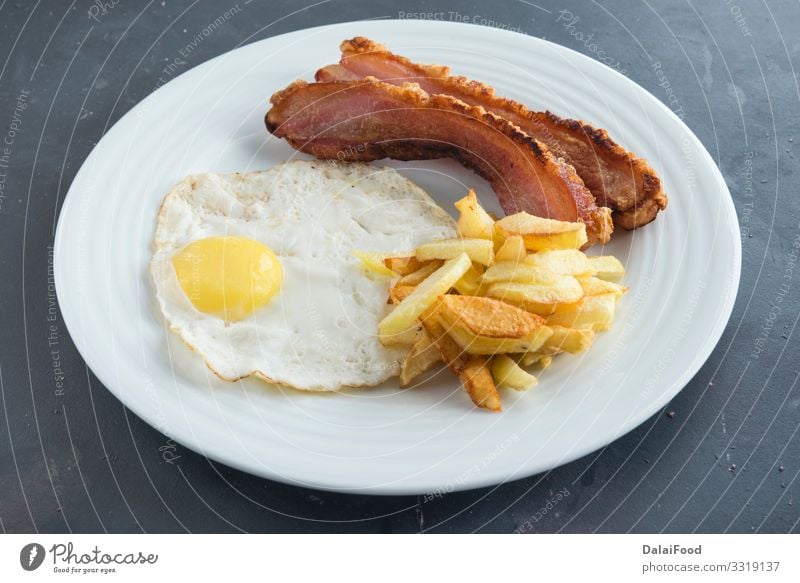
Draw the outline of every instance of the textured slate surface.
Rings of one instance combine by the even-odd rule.
[[[310,6],[289,1],[240,1],[235,15],[206,35],[202,31],[234,5],[227,2],[93,2],[76,0],[69,9],[64,2],[0,2],[0,233],[1,395],[4,415],[0,417],[0,527],[6,532],[222,532],[235,531],[292,532],[510,532],[516,530],[536,532],[781,532],[799,530],[800,459],[797,319],[800,294],[800,270],[795,269],[800,235],[800,199],[797,195],[798,84],[800,8],[793,2],[601,2],[530,2],[332,1]],[[110,125],[157,87],[160,81],[246,42],[319,24],[367,18],[402,17],[421,12],[430,18],[462,20],[517,30],[562,44],[616,66],[678,112],[716,158],[732,191],[743,228],[743,276],[731,322],[709,362],[665,410],[604,450],[551,472],[493,488],[434,497],[364,497],[311,491],[263,480],[215,464],[177,446],[126,410],[90,373],[73,346],[53,301],[50,247],[59,207],[79,166]],[[189,51],[185,48],[198,33],[204,38]]]

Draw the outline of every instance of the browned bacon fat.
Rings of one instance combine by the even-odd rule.
[[[530,111],[523,104],[496,96],[492,88],[482,83],[451,75],[448,67],[418,64],[388,51],[384,46],[363,37],[357,37],[341,43],[342,57],[340,63],[320,69],[316,74],[317,81],[339,81],[373,77],[394,84],[414,82],[429,94],[445,94],[453,96],[467,104],[479,106],[508,120],[533,138],[547,145],[555,156],[562,157],[571,164],[600,205],[610,207],[613,211],[614,224],[625,229],[632,229],[651,222],[666,207],[667,199],[657,175],[645,160],[637,157],[614,142],[604,129],[597,129],[584,122],[561,118],[549,112]]]
[[[369,161],[387,157],[403,160],[413,160],[452,157],[488,180],[495,191],[505,213],[526,211],[532,214],[567,221],[582,220],[586,225],[590,242],[606,242],[613,230],[609,209],[599,207],[571,166],[556,158],[543,146],[506,120],[478,106],[470,106],[448,95],[429,95],[414,84],[394,85],[369,78],[364,80],[311,83],[298,81],[271,97],[272,107],[266,115],[266,125],[271,133],[288,141],[293,147],[322,159]]]

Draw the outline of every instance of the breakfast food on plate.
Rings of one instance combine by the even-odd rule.
[[[585,224],[590,243],[607,241],[613,229],[609,209],[597,206],[594,198],[570,165],[552,155],[546,147],[528,136],[512,123],[478,106],[470,106],[449,95],[429,95],[415,85],[408,84],[399,86],[374,80],[306,84],[300,80],[271,96],[272,107],[266,115],[266,124],[271,133],[288,141],[293,147],[323,159],[341,159],[367,161],[388,157],[409,160],[451,157],[477,172],[491,183],[505,212],[510,213],[521,211],[569,222],[580,221]]]
[[[447,67],[416,64],[361,36],[342,43],[342,61],[318,70],[315,83],[296,81],[273,95],[265,120],[268,130],[301,151],[332,162],[291,161],[265,171],[242,174],[197,174],[180,181],[165,197],[159,212],[150,267],[160,308],[169,327],[224,381],[253,376],[297,389],[332,391],[347,387],[375,386],[395,374],[405,386],[442,362],[457,376],[475,406],[499,412],[502,389],[526,390],[539,383],[534,373],[549,366],[556,354],[588,351],[597,333],[611,328],[618,299],[625,293],[623,265],[612,256],[588,257],[581,249],[609,240],[615,224],[629,230],[651,222],[667,202],[658,178],[646,162],[620,147],[603,131],[495,96],[492,87],[450,75]],[[497,219],[482,208],[473,190],[456,203],[457,223],[422,190],[393,170],[362,163],[388,157],[407,161],[451,157],[490,182],[506,215]]]
[[[610,138],[606,130],[595,128],[585,122],[561,118],[547,111],[531,111],[518,102],[496,96],[492,87],[458,76],[451,76],[448,66],[418,64],[392,53],[384,46],[363,37],[356,37],[341,43],[341,62],[321,68],[315,75],[318,82],[353,81],[370,77],[401,86],[405,82],[415,82],[428,94],[443,94],[450,95],[472,106],[480,106],[516,125],[529,136],[545,144],[556,155],[571,164],[600,205],[612,208],[614,225],[627,229],[639,227],[655,219],[658,212],[666,207],[667,199],[657,175],[647,162],[624,149]]]
[[[260,172],[244,174],[197,174],[180,181],[165,197],[159,212],[150,267],[161,311],[171,330],[200,355],[211,370],[226,381],[253,375],[299,389],[334,390],[347,386],[371,386],[399,373],[406,348],[381,344],[377,337],[378,324],[385,317],[389,269],[383,265],[383,255],[456,235],[454,222],[425,192],[392,169],[356,164],[332,165],[320,162],[294,161]],[[426,277],[410,278],[415,290],[424,288]],[[409,261],[406,268],[418,267]],[[440,295],[448,289],[436,288]]]
[[[546,368],[557,353],[579,353],[589,349],[596,333],[611,328],[617,301],[628,289],[618,283],[625,272],[620,262],[612,256],[587,257],[579,250],[587,241],[586,225],[536,217],[523,212],[495,220],[480,206],[473,191],[455,204],[460,214],[457,224],[458,236],[426,242],[407,255],[386,257],[383,264],[397,276],[388,295],[394,309],[378,324],[379,338],[384,345],[409,347],[402,365],[401,383],[407,384],[442,360],[460,380],[475,405],[494,411],[501,410],[500,388],[525,390],[537,385],[537,379],[526,367]],[[418,280],[409,277],[424,270],[425,277]]]

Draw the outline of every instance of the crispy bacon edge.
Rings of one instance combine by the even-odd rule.
[[[668,200],[659,177],[645,160],[636,156],[615,142],[604,128],[595,128],[584,121],[562,118],[548,111],[539,112],[529,110],[521,103],[495,95],[494,89],[486,84],[459,76],[451,76],[449,66],[417,64],[404,57],[391,53],[385,46],[364,37],[356,37],[340,43],[342,58],[339,65],[333,65],[320,69],[315,76],[318,81],[329,81],[361,78],[364,72],[353,71],[356,67],[352,57],[367,54],[380,57],[392,67],[398,67],[411,75],[393,79],[385,78],[374,67],[369,69],[368,74],[387,82],[402,83],[410,80],[420,82],[423,88],[430,93],[444,92],[473,105],[479,105],[492,112],[508,119],[544,143],[556,154],[572,164],[600,205],[612,208],[614,224],[628,230],[640,227],[654,220],[659,211],[666,209]],[[607,185],[596,169],[569,155],[556,134],[567,135],[573,145],[582,144],[593,151],[587,153],[599,163],[604,171],[612,174],[615,178],[612,185]]]

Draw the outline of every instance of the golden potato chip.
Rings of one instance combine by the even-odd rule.
[[[489,362],[486,358],[475,356],[469,359],[466,365],[459,375],[468,394],[475,405],[497,412],[501,411],[500,397],[491,374],[488,368]]]
[[[492,358],[491,370],[492,376],[498,388],[509,388],[520,391],[527,390],[537,385],[539,379],[524,370],[511,358],[504,354],[499,354]]]
[[[398,304],[409,295],[413,292],[416,286],[406,285],[401,285],[397,284],[389,290],[389,294],[388,303],[394,304]]]
[[[558,279],[553,273],[530,265],[524,262],[523,263],[508,261],[498,261],[486,269],[481,281],[485,284],[489,284],[497,282],[512,282],[532,284],[537,284],[554,285]]]
[[[526,257],[525,263],[534,267],[544,269],[557,274],[577,276],[592,275],[594,270],[588,257],[580,251],[573,249],[563,249],[557,250],[543,251],[531,254]]]
[[[404,276],[412,273],[420,269],[424,264],[418,260],[414,254],[410,256],[394,257],[387,257],[383,260],[385,267],[397,275]]]
[[[495,259],[496,262],[505,262],[520,263],[527,257],[527,250],[523,238],[518,235],[512,235],[504,240],[496,254]]]
[[[400,376],[400,382],[401,386],[407,385],[421,374],[428,370],[435,364],[442,361],[442,357],[436,344],[429,334],[423,332],[406,355],[403,361]]]
[[[500,219],[495,224],[496,229],[506,238],[517,234],[523,238],[526,248],[535,251],[540,251],[556,249],[579,249],[588,241],[584,223],[573,223],[533,216],[523,211]]]
[[[428,261],[437,259],[444,260],[451,259],[465,253],[468,255],[471,261],[484,265],[489,265],[493,262],[494,256],[494,246],[491,240],[475,238],[465,239],[454,238],[435,241],[419,246],[416,251],[416,256],[419,261]]]
[[[376,275],[390,277],[394,275],[394,273],[384,265],[385,255],[379,253],[354,250],[352,252],[354,256],[361,260],[362,266],[368,273]]]
[[[582,287],[585,295],[598,295],[608,293],[613,293],[620,296],[627,292],[627,288],[616,283],[591,276],[587,277],[579,277],[578,280]]]
[[[473,334],[462,322],[449,323],[442,319],[442,323],[446,326],[447,333],[465,352],[478,355],[489,355],[505,353],[522,353],[534,351],[540,348],[548,337],[552,334],[552,330],[544,325],[525,336],[514,338],[491,337]]]
[[[549,325],[553,333],[544,343],[538,352],[542,354],[555,354],[563,352],[573,353],[579,353],[589,349],[594,337],[594,331],[590,328],[569,328],[557,325]]]
[[[595,276],[601,279],[609,281],[617,282],[621,280],[625,273],[624,267],[616,257],[612,256],[594,256],[589,258]]]
[[[385,344],[391,344],[395,338],[418,326],[418,318],[444,294],[464,275],[471,265],[469,257],[464,253],[459,256],[448,261],[416,287],[414,291],[402,300],[379,324],[379,339]]]
[[[539,304],[547,306],[562,303],[572,303],[578,301],[584,294],[583,289],[575,277],[550,274],[548,282],[536,283],[500,282],[491,284],[486,291],[487,295],[519,306],[527,310],[529,306]],[[537,311],[533,309],[529,311]]]
[[[481,288],[481,279],[484,271],[482,266],[477,265],[473,263],[473,264],[470,268],[454,286],[460,295],[467,295],[471,296],[478,295]]]
[[[493,240],[494,221],[480,205],[475,194],[474,190],[470,189],[468,195],[455,203],[456,208],[460,214],[457,223],[457,231],[460,237],[465,238],[475,238]]]
[[[419,269],[402,277],[398,280],[397,285],[406,286],[415,286],[419,284],[442,266],[444,262],[440,260],[431,261],[423,263]]]
[[[589,327],[596,331],[609,330],[613,321],[617,295],[613,293],[587,296],[572,304],[559,304],[553,313],[547,317],[548,325],[574,328]]]
[[[521,338],[527,336],[544,325],[545,320],[541,317],[498,300],[486,297],[451,295],[445,295],[440,299],[439,314],[448,325],[459,325],[472,335],[496,338]]]

